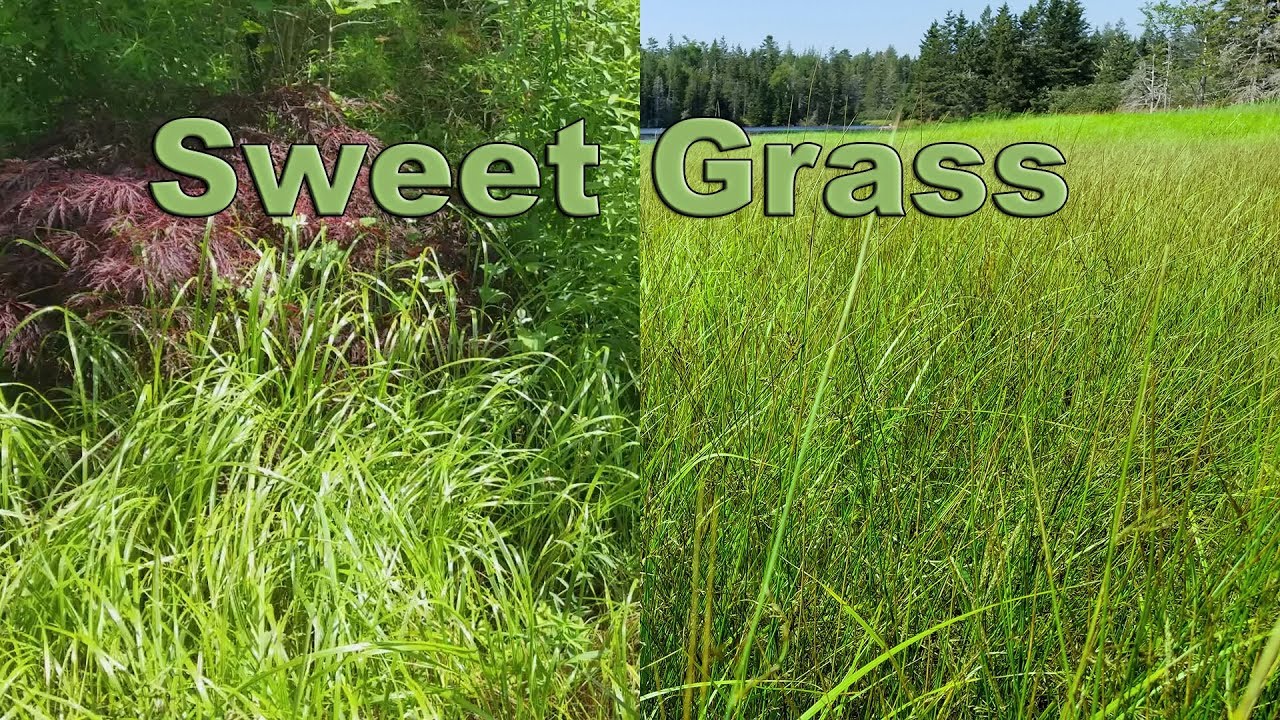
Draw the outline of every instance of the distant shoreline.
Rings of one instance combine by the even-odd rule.
[[[894,130],[894,125],[849,125],[845,126],[827,125],[816,125],[814,126],[743,126],[742,129],[749,135],[774,134],[813,132],[861,132]],[[645,140],[655,140],[667,128],[640,128],[640,139]]]

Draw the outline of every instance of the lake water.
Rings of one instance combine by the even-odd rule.
[[[767,134],[796,133],[845,132],[886,130],[891,128],[882,126],[860,125],[839,126],[831,125],[821,125],[817,126],[769,126],[747,127],[742,128],[750,135]],[[666,128],[640,128],[640,139],[650,141],[656,139]]]

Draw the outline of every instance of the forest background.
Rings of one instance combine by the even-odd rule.
[[[690,116],[724,117],[746,125],[845,125],[859,123],[890,123],[900,119],[935,120],[1041,112],[1105,112],[1121,109],[1146,111],[1252,102],[1280,97],[1280,3],[1273,0],[1178,0],[1147,5],[1141,27],[1134,32],[1122,24],[1092,27],[1079,0],[1036,0],[1020,13],[1006,5],[985,9],[976,19],[954,11],[930,24],[914,56],[891,47],[855,53],[848,49],[796,50],[767,36],[759,47],[747,49],[717,39],[709,43],[690,39],[646,40],[642,60],[641,124],[646,127],[664,127]]]

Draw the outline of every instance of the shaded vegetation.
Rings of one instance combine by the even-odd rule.
[[[320,240],[336,244],[356,269],[372,270],[423,254],[428,246],[445,267],[465,278],[468,231],[457,214],[431,216],[412,223],[388,216],[376,204],[369,190],[369,166],[382,145],[374,136],[347,126],[341,110],[322,88],[281,88],[261,96],[225,98],[201,113],[231,124],[235,148],[211,151],[231,165],[239,181],[236,198],[227,210],[208,219],[170,216],[156,205],[148,190],[149,182],[179,177],[158,165],[150,151],[149,135],[132,126],[91,126],[36,159],[8,160],[0,169],[0,237],[11,241],[0,261],[0,327],[9,365],[16,367],[56,361],[56,356],[40,355],[41,344],[56,325],[52,318],[27,321],[49,306],[70,306],[91,317],[150,301],[169,301],[174,291],[198,276],[205,285],[220,279],[244,286],[263,247]],[[276,167],[282,167],[292,143],[316,144],[330,174],[342,144],[369,146],[343,216],[319,216],[308,193],[300,193],[291,218],[267,217],[239,146],[244,143],[266,144]],[[183,177],[180,184],[188,195],[201,193],[203,183]]]

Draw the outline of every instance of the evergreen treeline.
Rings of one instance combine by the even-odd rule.
[[[749,125],[840,124],[907,117],[929,120],[1030,112],[1064,112],[1159,109],[1256,101],[1280,97],[1280,0],[1184,0],[1159,2],[1145,7],[1142,31],[1134,35],[1123,25],[1092,28],[1078,0],[1037,0],[1018,13],[1006,5],[985,9],[976,20],[954,12],[930,24],[914,59],[892,49],[855,55],[846,50],[796,52],[767,37],[760,47],[748,50],[722,42],[668,41],[663,47],[651,38],[642,52],[641,124],[662,127],[689,116],[719,116]]]
[[[910,80],[912,60],[891,48],[875,53],[867,51],[855,55],[844,49],[823,54],[813,51],[798,53],[788,47],[782,50],[771,35],[759,47],[751,50],[717,41],[708,44],[686,39],[678,44],[670,38],[664,48],[650,38],[642,53],[641,124],[647,127],[664,127],[690,115],[724,117],[746,125],[849,124],[860,118],[892,118],[904,100]]]

